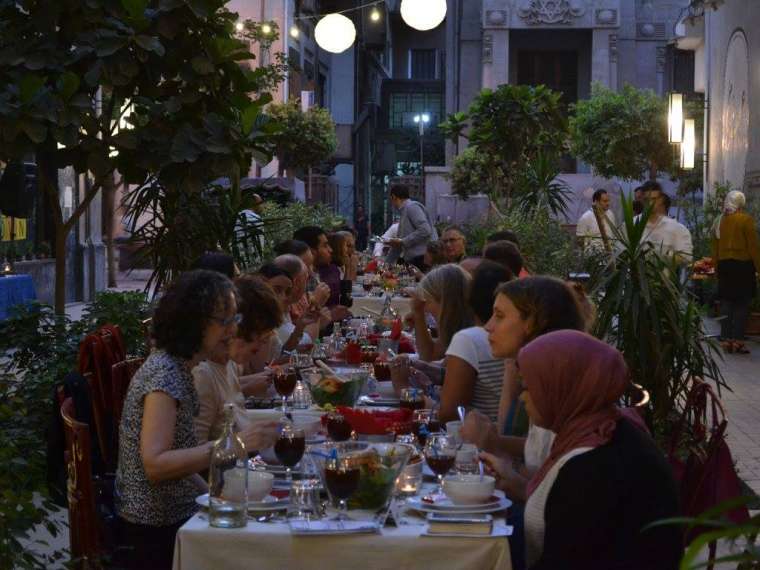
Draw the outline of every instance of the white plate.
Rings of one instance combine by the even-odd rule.
[[[503,496],[503,492],[497,491],[494,493],[500,497],[498,502],[484,505],[453,505],[446,507],[440,503],[436,505],[433,505],[423,502],[420,497],[412,497],[406,501],[406,505],[411,509],[426,513],[455,514],[481,514],[498,512],[507,508],[512,505],[512,501]]]
[[[289,498],[279,499],[269,494],[263,501],[248,501],[248,511],[273,511],[285,509],[289,503]],[[209,494],[207,493],[196,497],[196,503],[205,509],[209,509]]]
[[[391,407],[398,408],[400,403],[399,398],[382,397],[377,397],[373,398],[369,396],[362,396],[359,403],[367,406],[378,407]]]

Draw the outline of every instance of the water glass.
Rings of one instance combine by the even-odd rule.
[[[321,505],[319,495],[319,481],[315,479],[303,479],[293,482],[290,494],[290,505],[293,513],[296,518],[309,520],[311,517],[320,518],[321,514]]]

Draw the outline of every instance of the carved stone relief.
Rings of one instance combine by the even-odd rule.
[[[666,65],[666,58],[667,50],[665,46],[659,46],[656,50],[656,68],[658,73],[664,73]]]
[[[485,15],[484,28],[504,28],[508,27],[509,21],[509,15],[507,10],[486,10]]]
[[[485,33],[483,37],[482,54],[482,59],[483,63],[493,63],[493,38],[492,34]]]
[[[723,172],[723,180],[731,182],[732,186],[741,188],[745,180],[746,161],[748,148],[749,120],[749,68],[747,40],[743,32],[737,30],[731,38],[726,55],[722,108],[722,134],[721,149]]]
[[[585,3],[580,0],[521,0],[517,11],[519,16],[529,24],[570,24],[573,20],[582,17],[586,11]]]
[[[610,63],[617,63],[618,59],[618,38],[617,34],[609,34],[609,45]]]

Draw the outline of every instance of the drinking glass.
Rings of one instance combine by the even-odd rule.
[[[342,414],[336,412],[328,413],[327,422],[327,429],[329,437],[335,442],[346,441],[350,439],[352,434],[352,426]]]
[[[415,388],[406,388],[401,391],[399,408],[405,408],[413,411],[423,409],[425,404],[422,390]]]
[[[424,447],[428,436],[441,431],[441,425],[438,416],[437,410],[431,410],[422,409],[413,411],[412,422],[413,431],[421,447]]]
[[[360,480],[360,470],[357,464],[348,457],[344,455],[336,455],[325,460],[325,467],[324,479],[329,494],[332,500],[338,499],[339,507],[339,513],[333,520],[341,521],[350,520],[347,514],[347,501],[350,497],[358,488]]]
[[[291,423],[285,423],[283,427],[274,447],[275,454],[278,459],[286,468],[286,481],[292,485],[292,468],[299,463],[303,456],[305,449],[305,434],[303,429],[294,427]]]
[[[312,516],[319,518],[320,514],[319,491],[319,484],[318,480],[312,479],[305,479],[293,482],[290,495],[291,499],[291,505],[295,510],[295,517],[308,520]]]
[[[458,445],[453,438],[445,434],[438,433],[429,435],[424,450],[424,455],[429,468],[436,474],[438,482],[438,488],[436,492],[443,495],[443,478],[455,464]]]
[[[274,381],[273,381],[275,389],[282,399],[282,411],[287,413],[287,399],[293,392],[296,386],[298,376],[294,367],[280,367],[274,374]]]

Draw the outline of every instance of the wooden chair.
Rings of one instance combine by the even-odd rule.
[[[71,558],[78,563],[79,568],[99,567],[102,554],[98,532],[98,524],[91,464],[90,433],[89,426],[75,419],[73,398],[69,397],[65,399],[61,407],[61,415],[64,426],[66,449],[64,456],[68,473],[67,488]]]
[[[119,428],[121,420],[124,403],[130,383],[134,375],[144,362],[146,358],[133,358],[113,364],[111,374],[113,431],[114,449],[118,450],[119,438]]]

